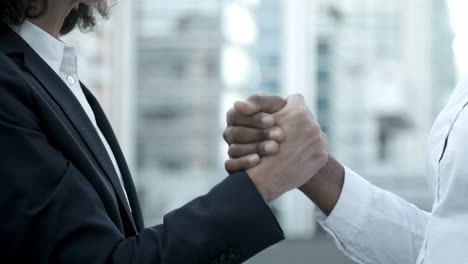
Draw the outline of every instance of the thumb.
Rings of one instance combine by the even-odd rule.
[[[299,94],[294,94],[292,95],[291,95],[286,98],[288,107],[289,106],[292,106],[305,105],[305,99],[303,95]]]

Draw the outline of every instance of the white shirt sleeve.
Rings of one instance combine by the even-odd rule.
[[[412,264],[416,263],[419,252],[423,244],[426,228],[430,214],[417,208],[417,207],[394,194],[385,191],[373,185],[347,167],[345,173],[345,180],[342,192],[338,202],[332,213],[327,217],[317,208],[317,217],[319,222],[334,239],[339,249],[356,262],[368,264],[372,263],[385,264]]]

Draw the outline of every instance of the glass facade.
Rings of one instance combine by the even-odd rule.
[[[139,176],[144,183],[140,187],[143,197],[143,201],[150,210],[146,210],[147,217],[155,222],[159,221],[163,215],[177,204],[169,201],[159,207],[151,206],[154,200],[162,200],[173,193],[178,192],[180,188],[159,188],[160,182],[173,181],[175,186],[177,181],[194,181],[194,193],[204,190],[203,185],[221,178],[211,178],[219,170],[218,146],[221,132],[218,127],[219,105],[220,98],[219,65],[220,33],[219,1],[180,1],[138,0],[136,4],[135,12],[136,28],[136,65],[137,113],[136,150],[137,168]]]
[[[254,55],[257,59],[260,68],[261,78],[258,89],[267,93],[280,94],[281,90],[282,54],[283,37],[282,26],[283,17],[282,8],[282,2],[279,0],[269,0],[260,2],[255,12],[258,29],[258,38],[256,44]]]

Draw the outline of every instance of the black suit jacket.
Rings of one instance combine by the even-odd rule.
[[[87,98],[95,113],[98,125],[109,142],[118,162],[132,210],[127,205],[123,190],[111,161],[96,131],[77,100],[69,89],[48,65],[15,33],[6,25],[0,23],[0,254],[1,262],[10,263],[153,263],[240,263],[262,250],[283,239],[283,234],[268,206],[264,202],[246,173],[241,172],[231,176],[212,189],[209,193],[166,215],[162,225],[145,228],[136,192],[125,160],[113,131],[99,104],[90,92],[83,86]]]

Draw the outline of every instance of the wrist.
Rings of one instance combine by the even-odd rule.
[[[337,203],[343,188],[345,172],[344,167],[336,160],[332,157],[329,157],[328,163],[315,175],[305,184],[299,188],[308,198],[328,216],[333,210]]]
[[[258,168],[258,166],[256,167],[248,170],[247,173],[250,178],[254,184],[257,190],[262,197],[266,203],[269,203],[281,196],[281,192],[266,180],[268,176],[265,172]]]

